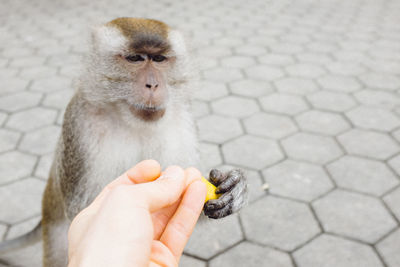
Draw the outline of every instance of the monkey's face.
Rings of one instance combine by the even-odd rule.
[[[182,37],[175,32],[170,30],[164,23],[152,20],[127,18],[119,18],[108,23],[97,30],[93,37],[93,48],[95,57],[91,57],[91,65],[95,69],[96,75],[101,82],[101,87],[90,93],[116,105],[126,118],[129,114],[144,121],[156,121],[163,117],[168,107],[172,105],[179,91],[178,86],[185,78],[179,68],[183,66],[180,62],[186,53],[186,49]]]

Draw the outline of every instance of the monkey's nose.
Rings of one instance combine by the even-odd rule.
[[[158,86],[158,84],[146,84],[145,86],[150,89],[156,89]]]

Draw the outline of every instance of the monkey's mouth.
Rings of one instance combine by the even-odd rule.
[[[140,118],[145,121],[155,121],[161,118],[165,113],[165,107],[161,106],[157,106],[141,104],[134,104],[129,106],[130,111],[136,116]]]

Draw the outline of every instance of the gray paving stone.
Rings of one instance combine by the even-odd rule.
[[[386,263],[387,263],[388,267],[393,267],[400,266],[400,255],[398,252],[400,249],[400,229],[397,229],[396,231],[392,233],[380,242],[378,243],[377,248],[378,252],[384,257]]]
[[[270,83],[265,81],[261,81],[251,80],[245,79],[247,80],[242,80],[233,82],[230,84],[230,88],[231,92],[237,95],[251,97],[257,97],[267,95],[273,92],[274,91]]]
[[[203,56],[205,56],[215,58],[225,58],[231,55],[232,53],[230,50],[223,46],[213,45],[211,46],[204,46],[201,48],[201,52]]]
[[[240,228],[239,219],[237,215],[233,215],[219,220],[213,220],[205,218],[198,222],[188,243],[184,251],[189,254],[204,259],[209,259],[215,255],[223,251],[227,248],[239,242],[244,238]]]
[[[16,148],[17,143],[20,138],[21,134],[17,132],[5,129],[0,129],[0,152],[3,152],[11,150]]]
[[[207,103],[203,101],[195,100],[193,100],[192,105],[192,111],[195,118],[199,118],[204,116],[209,115],[210,111]]]
[[[62,90],[47,94],[43,102],[43,105],[49,107],[58,109],[66,107],[74,93],[73,91],[69,89],[64,89],[66,90]]]
[[[245,233],[247,239],[260,243],[287,251],[291,251],[303,244],[318,234],[320,230],[309,208],[304,204],[271,196],[267,196],[259,200],[244,208],[241,213],[241,217]],[[271,231],[266,230],[266,229],[274,229]]]
[[[28,178],[28,179],[21,181],[16,182],[6,186],[0,187],[0,194],[2,201],[0,201],[0,210],[2,211],[0,214],[0,220],[9,223],[14,223],[35,215],[39,215],[41,211],[41,200],[43,191],[45,186],[44,182],[37,179],[32,178]]]
[[[314,91],[318,90],[318,88],[314,82],[312,80],[308,79],[299,78],[293,77],[287,77],[289,78],[284,78],[275,82],[275,84],[279,92],[287,93],[292,94],[305,95]]]
[[[364,67],[363,67],[358,63],[353,63],[342,61],[336,61],[338,62],[331,63],[326,66],[330,73],[341,75],[348,75],[350,76],[355,75],[359,75],[365,72],[366,71]]]
[[[258,80],[271,81],[275,80],[284,76],[284,73],[279,69],[280,68],[263,65],[260,65],[256,66],[247,68],[244,70],[248,77],[252,79]]]
[[[292,95],[278,94],[271,94],[271,95],[260,98],[260,100],[262,107],[265,111],[270,111],[289,115],[293,115],[301,112],[308,109],[306,102],[300,97]]]
[[[346,113],[346,116],[352,121],[354,125],[361,128],[370,129],[381,131],[390,131],[396,128],[400,125],[400,119],[391,112],[387,110],[379,108],[360,106]]]
[[[343,152],[333,138],[320,136],[301,132],[287,138],[282,141],[283,147],[289,157],[290,158],[303,160],[308,161],[314,163],[323,164],[333,160],[341,156]]]
[[[35,154],[39,155],[43,155],[54,151],[59,137],[60,131],[61,130],[59,126],[53,126],[48,126],[44,128],[39,129],[26,134],[23,138],[19,146],[20,150],[29,152]]]
[[[10,94],[22,91],[26,89],[30,81],[13,78],[10,78],[8,79],[2,79],[0,82],[0,95],[3,95]]]
[[[235,49],[235,50],[238,55],[245,56],[257,56],[261,55],[266,54],[266,48],[261,46],[255,45],[248,45],[240,47],[239,47]]]
[[[57,111],[50,109],[40,107],[37,107],[18,112],[10,115],[9,119],[6,124],[7,127],[18,130],[24,132],[30,131],[36,129],[40,127],[54,123],[57,115]]]
[[[338,186],[365,193],[374,194],[372,195],[380,196],[400,183],[399,181],[392,171],[383,163],[373,160],[346,155],[338,160],[328,165],[327,168]]]
[[[382,108],[387,108],[391,109],[396,107],[400,105],[400,98],[396,93],[392,92],[381,91],[375,90],[361,90],[363,91],[356,92],[354,95],[355,97],[359,102],[368,106],[374,106]]]
[[[8,152],[0,155],[0,184],[4,184],[13,181],[26,177],[31,174],[36,162],[36,158],[32,156],[16,151],[11,151],[13,152]]]
[[[221,164],[222,164],[221,153],[219,149],[218,145],[209,144],[205,143],[200,143],[199,148],[200,153],[200,157],[203,169],[203,173],[207,173],[213,168]]]
[[[289,135],[297,131],[297,128],[291,120],[291,119],[285,116],[269,114],[261,112],[262,113],[256,113],[249,117],[244,120],[244,125],[248,133],[260,136],[263,136],[278,139]]]
[[[300,128],[304,130],[312,132],[325,134],[330,135],[335,135],[343,132],[349,129],[350,127],[349,123],[340,115],[316,110],[310,110],[299,115],[295,118]]]
[[[296,262],[299,267],[337,267],[341,266],[346,267],[383,267],[383,265],[374,251],[370,246],[327,234],[323,234],[311,242],[294,253],[293,255]]]
[[[243,242],[233,248],[211,260],[209,265],[210,267],[229,266],[236,267],[234,266],[240,267],[244,266],[251,267],[267,266],[272,267],[289,267],[293,266],[290,257],[285,253],[265,247],[263,247],[246,242]]]
[[[0,112],[0,127],[4,122],[5,120],[6,122],[7,117],[8,117],[6,113]]]
[[[38,56],[24,56],[26,57],[18,58],[13,58],[11,62],[10,61],[10,66],[15,67],[33,67],[40,66],[44,64],[46,60],[46,58]]]
[[[374,243],[397,226],[397,224],[381,202],[375,198],[338,189],[312,203],[317,215],[321,222],[325,231],[341,235],[368,243]]]
[[[226,163],[234,165],[246,167],[259,170],[271,165],[283,159],[283,155],[277,143],[271,140],[266,139],[249,135],[245,135],[233,140],[226,143],[222,146],[222,150]]]
[[[392,156],[397,153],[400,149],[398,144],[391,138],[386,134],[356,129],[353,129],[339,136],[338,139],[348,153],[351,154],[368,157],[376,159],[384,160]]]
[[[348,110],[356,105],[356,102],[349,95],[340,93],[336,93],[327,91],[320,91],[307,96],[307,98],[314,107],[318,109],[339,112]]]
[[[26,221],[12,225],[10,229],[7,234],[6,239],[8,240],[13,239],[17,237],[25,234],[32,230],[39,222],[41,220],[41,216],[37,216]]]
[[[0,110],[2,110],[10,112],[14,112],[23,109],[36,106],[39,102],[42,97],[42,95],[37,93],[29,92],[23,92],[14,94],[10,95],[7,95],[0,97]]]
[[[400,78],[394,75],[380,73],[376,73],[370,72],[370,73],[360,76],[360,79],[365,83],[367,87],[375,89],[393,90],[397,90],[400,89]]]
[[[318,52],[304,52],[306,53],[297,54],[296,57],[299,61],[301,63],[307,63],[323,65],[329,64],[333,61],[332,57],[327,54]]]
[[[270,168],[264,169],[263,174],[264,178],[269,186],[271,193],[282,196],[297,199],[304,201],[311,201],[327,192],[333,188],[333,185],[329,178],[322,167],[315,165],[306,163],[298,162],[291,160],[287,160]]]
[[[291,55],[278,54],[274,53],[275,54],[270,54],[262,56],[258,58],[261,63],[268,65],[284,66],[289,64],[293,64],[294,62],[293,57],[289,56]]]
[[[205,267],[207,266],[206,262],[202,261],[192,257],[186,255],[182,255],[181,259],[180,257],[179,267]]]
[[[40,79],[35,79],[30,87],[30,90],[41,92],[52,92],[61,90],[70,89],[72,88],[71,79],[59,76],[50,76],[52,77],[48,77]]]
[[[201,140],[206,141],[217,143],[221,143],[238,136],[242,135],[243,131],[238,120],[237,119],[224,117],[217,115],[212,115],[201,118],[197,122],[198,132]]]
[[[240,68],[246,68],[251,66],[256,65],[256,64],[255,60],[251,57],[245,56],[229,56],[231,57],[222,58],[221,61],[221,65],[225,67]]]
[[[242,73],[237,69],[236,68],[218,67],[217,68],[209,69],[204,71],[203,73],[206,80],[224,82],[229,82],[242,79],[243,77]]]
[[[299,64],[296,64],[289,66],[286,67],[286,71],[291,75],[296,77],[311,78],[316,78],[321,76],[326,73],[325,72],[321,67],[311,64],[303,63]]]
[[[34,174],[35,177],[40,178],[44,180],[47,180],[49,175],[49,173],[54,157],[53,153],[52,153],[45,155],[40,157],[40,158],[36,167]]]
[[[397,188],[397,189],[393,191],[388,194],[383,198],[385,202],[396,217],[399,221],[400,219],[400,205],[399,207],[400,199],[400,188]]]
[[[18,77],[25,79],[31,79],[44,78],[55,75],[57,71],[57,69],[53,67],[41,66],[39,67],[24,67],[18,75]]]
[[[346,76],[338,75],[327,75],[322,77],[317,80],[320,85],[325,89],[341,92],[347,92],[347,93],[356,91],[360,89],[361,89],[361,85],[355,78]]]
[[[214,113],[231,117],[243,118],[258,112],[260,108],[255,100],[240,97],[236,96],[230,96],[211,102],[211,107]]]
[[[195,98],[205,101],[209,101],[226,96],[228,95],[228,91],[225,84],[223,83],[218,82],[202,81],[199,88],[200,89],[195,92]]]

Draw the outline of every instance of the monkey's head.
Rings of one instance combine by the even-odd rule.
[[[87,74],[91,78],[84,80],[90,81],[87,89],[80,88],[87,99],[100,105],[110,104],[118,109],[127,121],[133,117],[147,122],[154,122],[163,117],[167,109],[174,105],[176,101],[185,101],[184,85],[187,80],[186,61],[187,56],[186,47],[181,34],[177,31],[170,28],[162,22],[150,19],[132,18],[118,18],[92,30],[92,48],[87,59]]]

